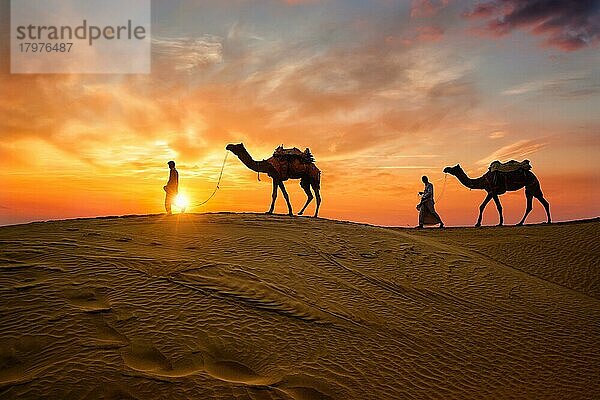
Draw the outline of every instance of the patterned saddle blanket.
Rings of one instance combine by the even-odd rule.
[[[500,163],[502,162],[496,160],[491,163],[489,167],[489,171],[494,172],[496,171],[501,172],[512,172],[521,169],[527,171],[532,168],[529,160],[525,160],[521,162],[515,160],[511,160],[505,163]]]
[[[273,154],[273,157],[290,159],[291,158],[296,158],[300,159],[303,163],[311,163],[315,161],[313,156],[311,153],[309,147],[302,151],[297,148],[283,148],[283,145],[276,148]]]
[[[279,146],[275,151],[270,159],[267,160],[274,168],[277,172],[278,176],[281,180],[286,180],[290,178],[297,178],[309,168],[311,163],[314,163],[314,158],[309,149],[302,151],[296,148],[292,148],[286,149],[281,146]]]

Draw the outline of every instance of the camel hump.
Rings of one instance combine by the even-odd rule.
[[[297,148],[285,148],[282,146],[278,146],[275,150],[273,154],[274,157],[279,158],[289,159],[296,158],[300,160],[305,163],[311,163],[315,162],[314,157],[311,153],[309,148],[307,148],[303,151]]]
[[[530,160],[525,160],[520,162],[515,160],[511,160],[507,162],[503,163],[496,160],[491,163],[489,167],[489,171],[493,172],[497,171],[502,172],[511,172],[516,171],[521,169],[527,171],[531,170]]]

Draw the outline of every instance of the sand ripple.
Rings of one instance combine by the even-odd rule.
[[[0,398],[148,399],[153,398],[270,399],[571,398],[595,398],[600,392],[600,249],[596,240],[600,232],[600,222],[501,229],[394,230],[332,221],[246,214],[215,214],[172,217],[148,216],[61,221],[0,228]]]

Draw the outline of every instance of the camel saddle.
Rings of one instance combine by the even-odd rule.
[[[279,176],[282,180],[286,180],[293,175],[293,170],[297,170],[299,168],[303,168],[301,164],[309,164],[315,161],[313,156],[307,147],[303,152],[297,148],[283,148],[283,146],[279,146],[274,152],[272,157],[267,160],[275,169],[278,172]]]
[[[302,151],[297,148],[283,148],[283,146],[279,146],[274,150],[273,156],[279,158],[284,158],[288,159],[299,158],[302,162],[307,163],[312,163],[315,161],[313,156],[311,153],[309,148],[306,148],[305,151]]]
[[[521,169],[527,171],[532,168],[529,160],[525,160],[521,162],[515,160],[511,160],[505,163],[500,163],[502,162],[496,160],[491,163],[489,167],[489,172],[506,172],[504,173],[516,171]]]

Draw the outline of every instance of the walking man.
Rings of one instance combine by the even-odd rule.
[[[167,214],[171,215],[171,206],[175,199],[178,193],[178,172],[175,167],[175,161],[169,161],[168,165],[170,169],[169,178],[167,184],[162,188],[166,191],[165,203],[165,207]]]
[[[420,203],[417,205],[417,209],[419,212],[419,223],[418,228],[423,228],[424,225],[432,225],[439,224],[441,228],[445,227],[440,217],[435,210],[434,203],[434,190],[433,186],[429,181],[427,176],[423,176],[422,180],[425,186],[423,192],[419,192],[421,199]]]

